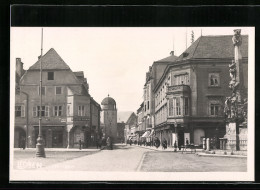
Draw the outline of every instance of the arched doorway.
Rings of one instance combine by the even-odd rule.
[[[15,128],[14,141],[14,148],[22,148],[24,144],[25,148],[26,146],[26,134],[25,130],[19,127],[17,127]]]

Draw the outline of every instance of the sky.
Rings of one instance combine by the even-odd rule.
[[[176,27],[114,27],[43,27],[43,56],[49,49],[54,48],[72,71],[84,71],[84,74],[89,84],[89,91],[92,97],[99,103],[109,94],[117,103],[117,107],[118,111],[131,111],[136,112],[142,102],[143,96],[143,88],[145,81],[145,76],[153,62],[154,62],[169,56],[171,51],[174,50],[176,56],[182,54],[186,48],[190,46],[191,42],[191,31],[193,31],[195,40],[202,35],[233,35],[233,30],[238,28],[242,29],[241,35],[245,35],[249,34],[250,29],[243,27],[227,27],[223,28],[197,27],[185,27],[187,28]],[[41,52],[41,27],[11,27],[10,49],[11,55],[11,65],[15,66],[15,59],[19,57],[22,61],[26,70],[36,62]]]

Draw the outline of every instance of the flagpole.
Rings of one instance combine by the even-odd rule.
[[[39,90],[40,98],[40,110],[36,112],[39,114],[39,132],[37,140],[36,149],[36,157],[44,157],[45,159],[45,154],[43,142],[42,133],[42,110],[43,112],[42,107],[42,59],[43,43],[43,29],[42,27],[41,38],[41,50],[40,63],[40,86]]]

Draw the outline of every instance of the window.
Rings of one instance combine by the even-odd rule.
[[[219,115],[220,105],[218,104],[210,104],[210,115],[213,116],[218,116]]]
[[[175,76],[175,85],[183,85],[181,84],[185,85],[188,85],[189,83],[189,75],[187,74],[181,74],[183,75],[179,75]]]
[[[169,116],[173,116],[174,112],[173,114],[173,100],[171,97],[169,100]]]
[[[184,97],[184,115],[188,115],[189,113],[189,104],[188,97]]]
[[[82,106],[78,106],[78,116],[85,116],[85,112],[84,105],[80,105]]]
[[[15,117],[25,117],[25,111],[24,106],[15,106]]]
[[[42,93],[41,91],[42,95],[45,95],[45,87],[42,87]],[[40,87],[38,85],[38,95],[40,95]]]
[[[48,80],[54,80],[54,72],[48,72]]]
[[[149,110],[149,100],[147,103],[147,110]]]
[[[67,105],[67,116],[70,116],[70,105]]]
[[[220,81],[219,77],[219,73],[209,73],[209,86],[219,86],[220,84],[219,79]]]
[[[41,116],[49,117],[49,106],[42,106],[42,108],[40,111],[40,106],[36,106],[38,107],[33,107],[33,117],[39,117],[40,115],[41,112]]]
[[[56,95],[58,95],[62,94],[62,87],[56,87]]]
[[[179,116],[181,115],[181,111],[180,102],[180,98],[176,98],[176,115]]]
[[[54,116],[61,116],[62,114],[62,106],[54,106]]]

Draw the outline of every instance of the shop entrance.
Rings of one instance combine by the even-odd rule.
[[[26,133],[23,129],[19,128],[16,128],[15,131],[15,135],[14,148],[23,148],[21,147],[26,146]]]
[[[53,131],[52,136],[52,147],[55,148],[62,148],[63,146],[63,131]]]
[[[179,132],[178,130],[178,146],[183,146],[184,144],[184,133],[181,129]]]

